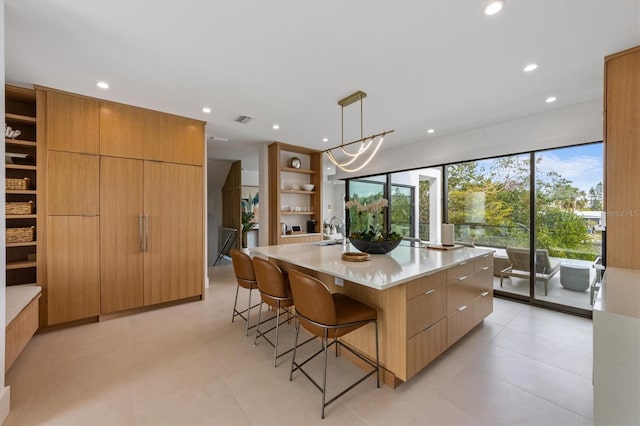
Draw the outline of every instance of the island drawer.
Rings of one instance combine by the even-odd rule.
[[[407,341],[407,354],[406,375],[407,380],[418,372],[441,354],[446,349],[447,339],[447,330],[446,319],[443,319],[428,328]]]
[[[475,301],[473,301],[468,305],[463,305],[459,307],[452,313],[447,316],[447,347],[451,346],[475,326],[475,311],[474,307]]]
[[[489,290],[487,291],[483,291],[480,296],[475,299],[474,304],[474,325],[480,323],[482,320],[493,312],[493,290]]]
[[[447,300],[446,304],[447,308],[446,311],[448,315],[456,311],[459,307],[472,304],[475,298],[479,296],[481,290],[476,285],[475,280],[476,276],[473,275],[467,276],[447,285]]]
[[[444,318],[446,314],[446,288],[442,287],[437,289],[433,288],[416,297],[412,298],[407,301],[407,338],[410,338],[423,331],[436,322]]]
[[[484,271],[491,270],[491,274],[493,274],[493,258],[492,254],[487,254],[485,255],[484,255],[480,258],[475,260],[474,263],[474,272],[480,272]]]
[[[447,276],[447,283],[454,282],[458,280],[463,277],[471,275],[474,271],[474,263],[471,261],[465,261],[455,266],[450,268],[446,270]]]
[[[407,299],[423,295],[431,290],[442,287],[446,284],[446,271],[442,271],[435,274],[422,277],[413,281],[409,284],[407,284],[406,295]]]

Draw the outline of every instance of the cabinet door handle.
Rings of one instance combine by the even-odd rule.
[[[468,264],[467,263],[467,261],[462,261],[464,262],[459,263],[460,266]]]
[[[465,275],[466,276],[462,276],[458,278],[458,281],[462,281],[466,279],[467,278],[469,277]]]
[[[145,214],[145,221],[144,240],[144,251],[147,252],[148,252],[149,229],[149,215],[147,214]]]
[[[481,270],[484,271],[488,270],[489,268],[489,266],[484,266],[486,267],[482,267]]]
[[[490,292],[485,292],[487,291],[481,293],[482,298],[483,297],[487,296],[489,293]]]
[[[428,295],[434,293],[435,291],[435,289],[430,289],[432,290],[429,290],[423,293],[424,295]]]
[[[144,251],[143,232],[143,215],[139,213],[139,251],[142,252]]]
[[[422,332],[428,331],[436,327],[437,323],[435,324],[433,324],[423,329]]]
[[[481,257],[485,258],[489,257],[489,254],[486,254]]]
[[[458,311],[462,311],[466,309],[467,307],[467,305],[464,305],[457,308]]]

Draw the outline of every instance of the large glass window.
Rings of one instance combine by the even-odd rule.
[[[603,196],[602,191],[603,163],[602,144],[592,144],[545,151],[536,154],[535,168],[536,184],[536,231],[535,238],[537,251],[536,266],[538,273],[551,277],[547,286],[537,284],[534,297],[576,307],[590,308],[589,289],[595,279],[596,270],[593,265],[601,254],[602,248],[602,234],[596,230],[601,216]]]
[[[599,261],[603,251],[600,225],[603,197],[603,165],[602,142],[460,163],[349,180],[349,197],[367,203],[383,197],[389,200],[389,217],[384,218],[386,227],[404,236],[434,243],[441,243],[440,224],[444,222],[455,224],[455,242],[494,249],[494,289],[497,294],[506,294],[542,305],[548,302],[574,308],[580,313],[590,309],[590,288],[596,278],[594,264]],[[350,212],[351,225],[362,226],[356,212]]]
[[[348,196],[349,200],[358,200],[363,204],[368,204],[382,198],[388,198],[386,195],[386,175],[376,176],[363,179],[353,179],[348,181]],[[370,225],[368,215],[363,215],[358,212],[356,208],[352,208],[347,212],[348,218],[348,232],[367,230]],[[386,218],[383,211],[382,217],[377,219],[381,221],[382,226],[386,229]]]

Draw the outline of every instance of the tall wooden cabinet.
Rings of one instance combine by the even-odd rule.
[[[195,166],[102,156],[101,161],[101,273],[101,313],[104,314],[201,295],[203,281],[202,268],[203,251],[202,242],[203,229],[202,168]]]
[[[323,239],[322,234],[322,196],[321,198],[323,172],[322,167],[322,152],[303,147],[294,146],[278,142],[274,142],[268,146],[269,168],[269,245],[319,241]],[[300,233],[291,233],[283,236],[282,229],[283,224],[290,230],[295,226],[300,227]],[[307,220],[315,220],[316,228],[314,233],[307,233]],[[303,190],[303,184],[314,184],[312,192]],[[300,160],[299,167],[292,167],[291,160],[295,158]]]
[[[604,128],[605,164],[605,209],[607,213],[606,240],[606,263],[608,267],[640,269],[640,192],[635,184],[640,181],[640,106],[640,45],[633,48],[605,57]]]
[[[46,145],[45,165],[46,227],[46,272],[44,281],[48,295],[43,326],[90,318],[130,309],[202,295],[204,276],[203,188],[204,122],[38,87],[39,97],[46,106],[42,119],[44,124],[43,139]]]

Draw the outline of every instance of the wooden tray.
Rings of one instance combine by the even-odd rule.
[[[346,253],[342,253],[342,260],[353,262],[360,262],[369,261],[371,257],[370,254],[366,253],[354,252],[344,252]]]

